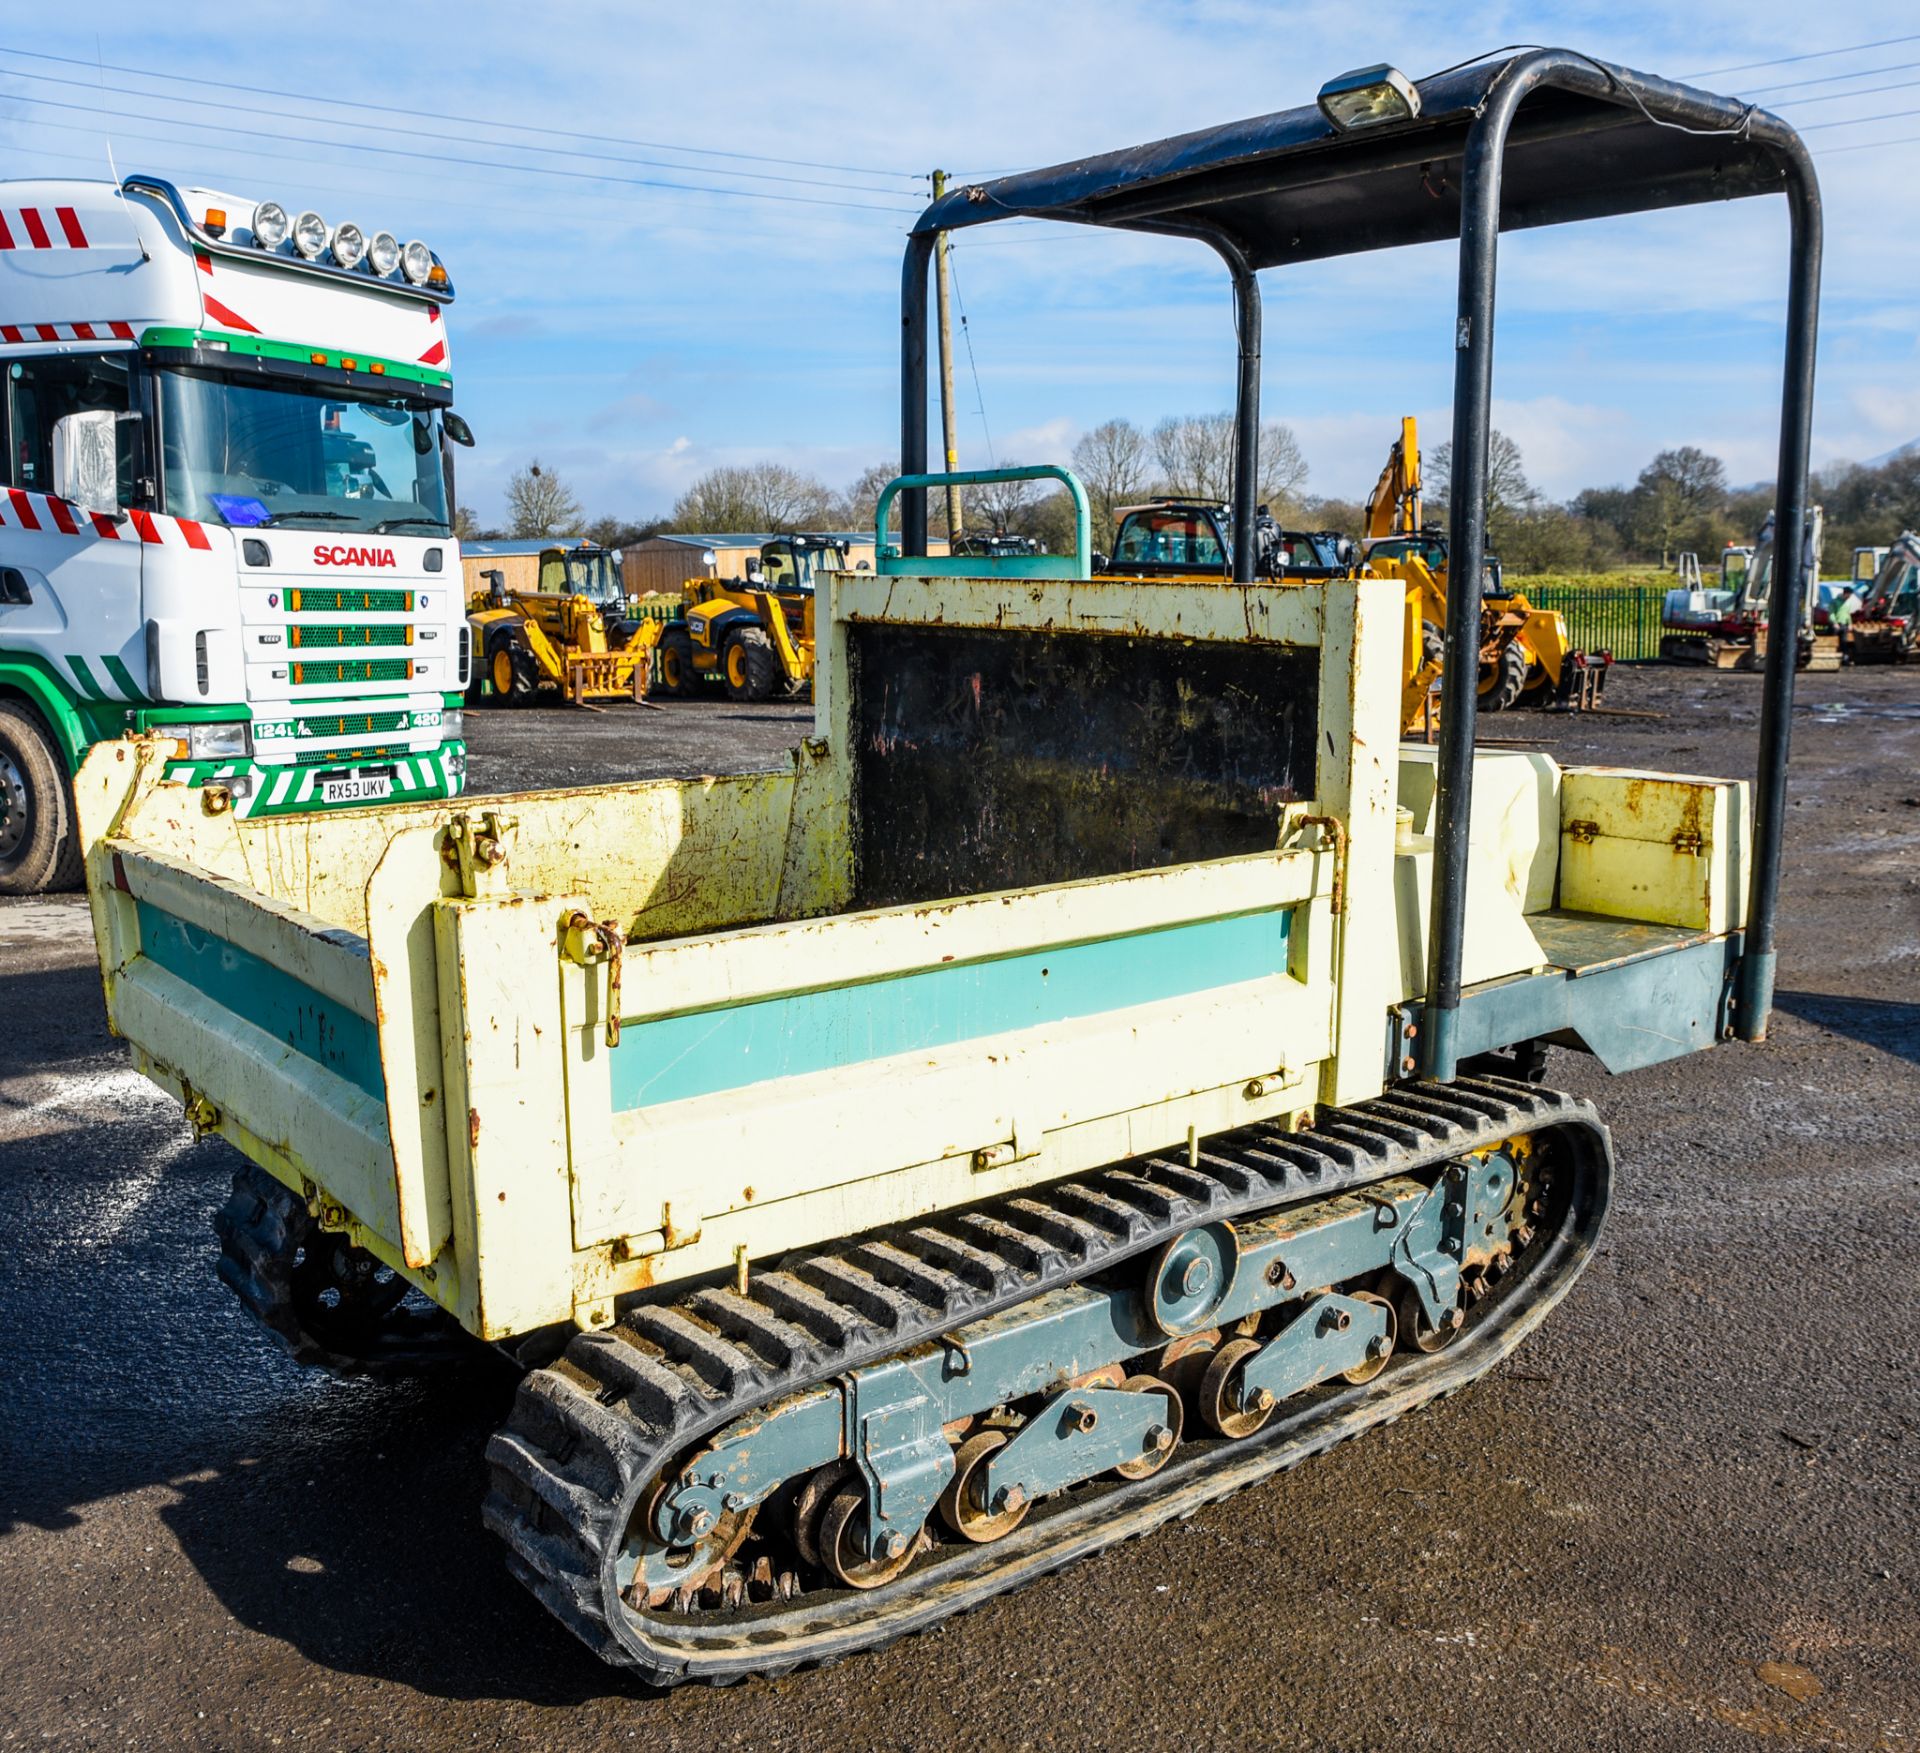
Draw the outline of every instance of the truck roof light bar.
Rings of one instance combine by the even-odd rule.
[[[330,231],[317,213],[304,210],[294,222],[278,202],[260,202],[254,209],[249,230],[237,233],[248,241],[241,243],[220,220],[218,230],[191,211],[176,185],[163,178],[138,173],[122,180],[121,191],[156,197],[169,208],[191,241],[208,253],[238,261],[259,262],[265,255],[279,271],[347,278],[360,285],[379,284],[394,293],[438,304],[451,303],[455,292],[445,269],[426,245],[416,239],[406,249],[418,251],[410,271],[405,254],[389,231],[367,236],[359,226],[346,225]],[[348,234],[344,261],[339,245],[342,230]],[[217,218],[221,210],[211,209],[208,217]]]

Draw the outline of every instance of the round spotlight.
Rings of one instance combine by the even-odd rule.
[[[407,280],[417,286],[425,285],[429,279],[433,265],[431,253],[423,242],[417,239],[407,242],[402,253],[402,268]]]
[[[367,240],[362,230],[350,222],[342,222],[334,230],[331,247],[334,260],[341,267],[351,269],[357,266],[367,253]]]
[[[317,260],[326,248],[328,237],[327,227],[321,216],[310,210],[301,212],[293,223],[292,236],[294,247],[300,256],[309,261]]]
[[[256,246],[269,251],[278,249],[288,236],[289,222],[287,213],[279,204],[270,201],[261,203],[254,210],[251,225],[252,238]]]
[[[372,272],[382,278],[390,276],[399,265],[401,250],[398,240],[388,231],[375,232],[368,245],[367,256]]]

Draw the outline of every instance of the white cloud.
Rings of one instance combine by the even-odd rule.
[[[111,64],[196,76],[218,31],[217,89],[0,54],[0,131],[14,174],[97,174],[105,159],[100,127],[84,114],[25,104],[114,102],[118,164],[315,203],[324,212],[425,236],[443,251],[461,293],[451,321],[459,393],[484,447],[462,467],[462,490],[489,519],[510,469],[538,447],[597,510],[652,513],[711,462],[775,455],[838,482],[897,445],[898,251],[935,163],[970,176],[1059,160],[1307,101],[1324,74],[1386,57],[1417,74],[1518,35],[1570,41],[1615,60],[1681,74],[1808,52],[1800,0],[1703,0],[1692,8],[1597,9],[1575,0],[1515,15],[1492,0],[1405,7],[1390,18],[1321,0],[1279,8],[1249,0],[1067,0],[1046,9],[976,0],[966,8],[966,53],[948,54],[881,0],[801,8],[722,0],[680,9],[555,0],[530,28],[519,0],[471,0],[458,12],[339,0],[327,17],[334,37],[382,45],[354,65],[353,96],[391,109],[343,113],[293,97],[299,68],[273,33],[234,34],[207,0],[160,13],[130,0],[99,0],[89,14]],[[1497,395],[1538,483],[1554,494],[1631,475],[1664,444],[1716,442],[1737,480],[1771,473],[1784,295],[1784,206],[1777,198],[1503,239]],[[982,407],[998,453],[1052,461],[1099,419],[1219,408],[1231,398],[1234,356],[1224,280],[1205,250],[1167,240],[1001,224],[963,238],[954,258],[972,349],[957,355],[962,465],[984,461]],[[1300,431],[1317,491],[1351,497],[1371,483],[1400,412],[1416,408],[1443,435],[1451,390],[1452,250],[1437,246],[1267,275],[1266,411]],[[1914,433],[1916,193],[1909,148],[1822,156],[1829,243],[1816,456],[1869,454]],[[1863,42],[1910,29],[1892,0],[1852,0],[1827,37]],[[9,31],[9,49],[73,55],[71,27],[54,16]],[[1707,83],[1785,84],[1808,70],[1792,64]],[[1809,135],[1818,148],[1889,132],[1840,128]],[[1864,112],[1843,104],[1782,112],[1812,122]],[[102,99],[100,84],[139,85],[153,97]],[[420,106],[467,120],[409,119]]]

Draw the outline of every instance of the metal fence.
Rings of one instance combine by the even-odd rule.
[[[1566,620],[1570,641],[1576,650],[1608,650],[1621,662],[1658,658],[1664,592],[1658,588],[1535,586],[1522,579],[1514,581],[1536,608],[1558,610]]]

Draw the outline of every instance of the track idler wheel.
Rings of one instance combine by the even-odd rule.
[[[1397,1340],[1398,1320],[1394,1305],[1385,1297],[1369,1291],[1355,1291],[1355,1299],[1377,1305],[1384,1311],[1386,1326],[1384,1341],[1375,1341],[1376,1349],[1366,1361],[1342,1373],[1342,1379],[1351,1384],[1362,1385],[1376,1378],[1386,1366],[1392,1355]]]
[[[988,1544],[1013,1532],[1025,1520],[1032,1502],[1022,1493],[993,1510],[984,1500],[984,1466],[989,1458],[1010,1440],[1007,1430],[995,1427],[984,1430],[968,1438],[956,1452],[956,1470],[939,1499],[939,1512],[945,1525],[960,1538],[976,1544]]]
[[[1244,1365],[1264,1348],[1258,1341],[1248,1338],[1235,1338],[1216,1350],[1202,1378],[1198,1399],[1201,1418],[1211,1430],[1230,1439],[1241,1439],[1255,1434],[1271,1417],[1277,1403],[1271,1392],[1262,1388],[1243,1403],[1240,1378]]]
[[[666,1547],[650,1532],[641,1536],[638,1573],[630,1593],[635,1605],[658,1607],[690,1604],[690,1597],[717,1580],[730,1559],[739,1551],[752,1529],[757,1511],[751,1508],[720,1513],[685,1546]],[[642,1522],[649,1530],[661,1495],[672,1489],[672,1479],[663,1479],[650,1501]]]
[[[1172,1457],[1181,1437],[1184,1421],[1181,1395],[1169,1384],[1152,1375],[1140,1374],[1127,1377],[1121,1385],[1125,1391],[1156,1394],[1162,1398],[1167,1407],[1166,1421],[1150,1428],[1148,1435],[1151,1446],[1137,1459],[1116,1465],[1113,1471],[1120,1478],[1131,1481],[1145,1479],[1160,1471]]]
[[[1429,1324],[1417,1293],[1409,1286],[1401,1291],[1396,1306],[1400,1335],[1408,1340],[1421,1352],[1430,1354],[1442,1350],[1457,1338],[1464,1324],[1464,1312],[1457,1306],[1444,1311],[1439,1327]]]
[[[880,1587],[904,1573],[922,1547],[921,1534],[895,1536],[896,1549],[883,1555],[869,1556],[866,1551],[868,1517],[866,1484],[857,1473],[837,1488],[822,1509],[811,1539],[824,1571],[844,1587],[866,1590]]]

